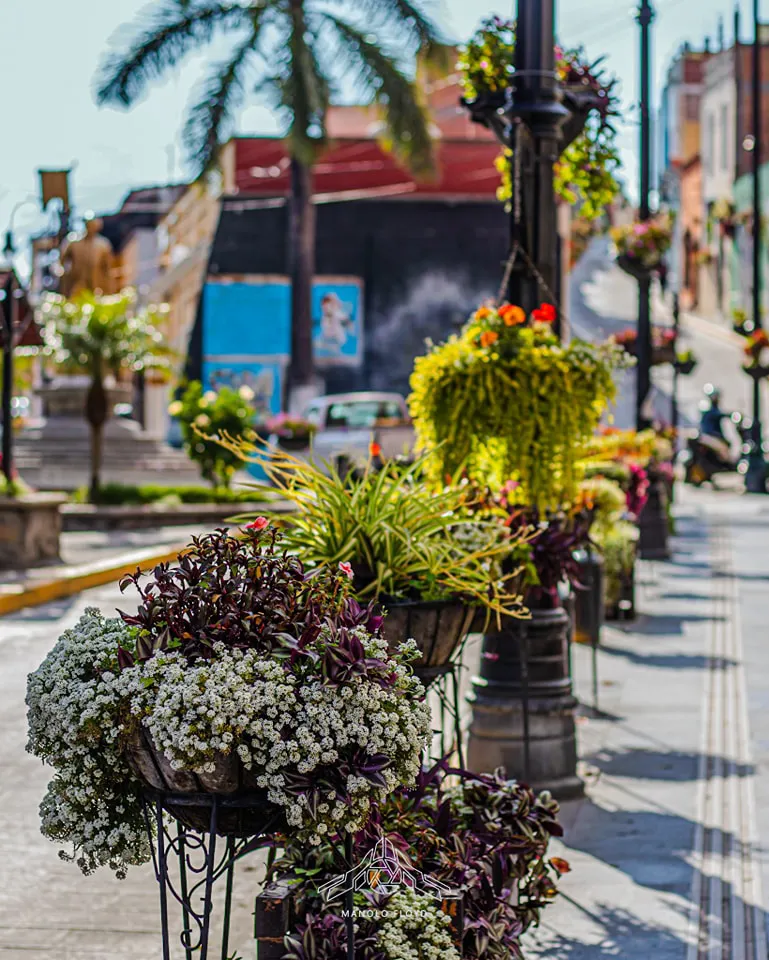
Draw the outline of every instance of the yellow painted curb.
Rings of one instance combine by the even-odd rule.
[[[135,552],[131,554],[125,554],[119,558],[79,567],[67,574],[53,580],[34,583],[11,584],[0,587],[0,616],[11,614],[28,607],[44,604],[74,595],[84,590],[114,582],[138,567],[145,569],[151,568],[160,563],[175,561],[184,550],[186,544],[181,544],[173,549],[167,549],[160,553]]]

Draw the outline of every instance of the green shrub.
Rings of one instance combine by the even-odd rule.
[[[200,381],[193,381],[187,385],[181,397],[169,406],[169,413],[179,420],[185,448],[190,458],[199,466],[202,477],[214,487],[229,488],[235,472],[241,467],[243,460],[234,450],[220,444],[214,437],[224,435],[238,440],[252,437],[255,411],[251,403],[254,395],[250,388],[243,386],[238,391],[224,387],[217,392],[204,392]]]
[[[114,483],[102,484],[95,503],[104,506],[134,506],[161,503],[172,505],[176,503],[188,504],[260,502],[262,495],[257,491],[246,491],[196,486],[130,485]],[[76,503],[90,503],[88,488],[82,487],[73,494],[72,501]]]

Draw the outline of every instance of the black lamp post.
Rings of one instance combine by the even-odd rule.
[[[649,0],[641,0],[637,15],[637,21],[640,26],[640,180],[639,215],[640,221],[648,221],[650,217],[649,195],[650,189],[651,134],[650,121],[650,26],[655,16]],[[636,378],[636,424],[639,431],[650,425],[646,413],[646,405],[651,385],[651,362],[652,356],[650,299],[651,281],[650,276],[641,276],[638,281],[637,371]]]
[[[506,296],[529,312],[545,300],[557,306],[557,292],[560,287],[560,259],[558,255],[557,208],[554,187],[553,166],[559,155],[582,131],[591,111],[602,106],[602,99],[588,88],[574,89],[558,83],[555,66],[555,0],[518,0],[515,47],[515,69],[508,90],[480,94],[476,99],[463,101],[474,120],[492,130],[502,145],[512,151],[511,254],[507,275]],[[562,333],[560,315],[555,324],[556,332]]]
[[[555,67],[555,0],[518,0],[514,67],[510,85],[505,91],[479,94],[476,100],[464,101],[474,120],[487,126],[512,153],[511,248],[505,276],[507,298],[529,312],[545,300],[558,307],[557,292],[560,288],[556,204],[553,167],[559,155],[582,131],[591,111],[603,107],[601,97],[584,84],[572,87],[559,83]],[[581,792],[582,784],[576,773],[575,702],[572,693],[568,638],[569,618],[562,606],[537,612],[530,622],[504,620],[498,632],[491,626],[485,636],[479,673],[472,681],[473,716],[468,747],[468,767],[479,772],[504,767],[509,776],[520,777],[537,788],[550,788],[561,798]]]
[[[761,45],[759,15],[759,0],[753,1],[754,26],[753,66],[752,77],[753,111],[753,141],[752,164],[753,186],[753,284],[752,307],[754,330],[761,330],[763,325],[762,310],[762,232],[762,204],[760,174],[762,159],[762,80]],[[746,491],[753,493],[767,493],[766,480],[767,466],[763,456],[761,413],[761,380],[757,375],[753,380],[753,404],[752,449],[748,459],[748,467],[745,477]]]

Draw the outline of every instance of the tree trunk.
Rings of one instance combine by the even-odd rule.
[[[292,157],[291,164],[291,189],[289,235],[289,263],[292,288],[291,360],[288,381],[289,409],[292,397],[314,386],[312,290],[315,267],[315,210],[312,201],[311,168]]]
[[[104,424],[108,417],[108,399],[104,384],[100,361],[95,361],[92,375],[92,379],[86,399],[86,418],[91,428],[91,460],[90,501],[95,502],[100,490]]]

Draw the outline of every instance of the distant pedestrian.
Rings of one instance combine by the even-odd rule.
[[[667,291],[668,281],[668,267],[666,261],[662,260],[658,268],[658,273],[660,286],[663,297],[664,297]]]

